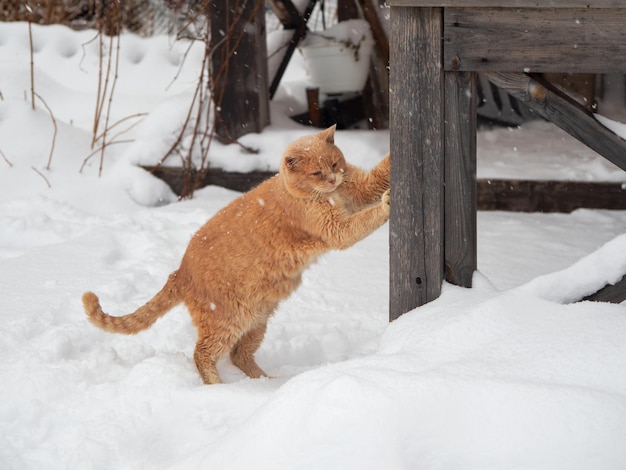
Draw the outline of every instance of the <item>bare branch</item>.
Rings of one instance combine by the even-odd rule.
[[[148,113],[134,113],[136,114],[129,115],[125,117],[120,119],[107,128],[110,132],[113,128],[129,119],[141,117],[145,117]],[[131,125],[127,128],[116,135],[117,136],[123,133],[127,132],[141,122],[140,120]],[[97,136],[96,140],[103,139],[104,133]],[[114,138],[110,139],[114,141]]]
[[[39,175],[43,178],[49,188],[51,188],[51,185],[49,181],[44,174],[39,171],[38,169],[33,166],[31,166],[32,171],[33,170]]]
[[[12,162],[8,160],[8,159],[5,155],[1,149],[0,150],[0,155],[7,164],[9,167],[13,167],[13,166]]]
[[[82,173],[83,170],[89,160],[94,156],[102,151],[103,147],[108,146],[119,144],[131,143],[135,140],[130,139],[126,139],[128,140],[112,141],[108,142],[97,148],[90,153],[83,161],[79,170],[79,173]]]
[[[50,169],[53,153],[55,148],[56,138],[58,130],[56,120],[53,114],[51,109],[43,98],[37,93],[33,94],[41,101],[48,112],[51,118],[54,130],[52,140],[49,156],[46,168],[48,170]]]
[[[32,24],[30,20],[28,22],[29,41],[30,63],[30,73],[31,95],[31,104],[32,110],[35,110],[35,103],[34,80],[34,56],[33,45],[32,28]],[[30,6],[26,3],[26,7],[30,12]]]

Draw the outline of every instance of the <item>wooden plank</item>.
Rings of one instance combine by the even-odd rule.
[[[202,172],[199,178],[196,170],[188,170],[178,167],[170,167],[160,166],[156,167],[141,167],[167,183],[174,192],[180,197],[186,189],[186,183],[190,181],[198,181],[198,185],[197,189],[210,185],[215,185],[241,192],[246,192],[259,184],[266,179],[276,174],[276,172],[257,171],[248,173],[229,172],[219,169],[211,168]]]
[[[540,181],[481,179],[477,181],[477,210],[494,210],[524,212],[569,212],[582,208],[595,209],[626,210],[626,183],[619,183],[556,181]],[[199,188],[209,185],[215,185],[242,192],[248,191],[276,173],[275,172],[257,171],[247,173],[229,172],[219,169],[208,169],[199,180]],[[180,167],[142,167],[147,171],[166,182],[177,195],[181,195],[185,187],[185,181],[193,181],[197,178],[195,170],[190,172]]]
[[[606,8],[626,8],[626,0],[388,0],[389,6],[408,7],[456,7],[479,8],[494,8],[498,7],[507,8],[587,8],[591,9]]]
[[[442,11],[438,9],[391,8],[390,36],[391,70],[390,78],[391,128],[390,143],[392,158],[391,212],[390,221],[390,320],[396,319],[402,314],[439,296],[443,277],[443,98],[443,75],[441,64]]]
[[[444,17],[444,69],[449,70],[532,72],[626,73],[626,8],[622,9],[542,9],[536,8],[520,9],[498,8],[447,8]]]
[[[216,104],[216,132],[223,141],[230,142],[247,133],[260,132],[270,121],[269,108],[268,81],[264,2],[244,2],[240,5],[234,5],[233,0],[224,2],[209,2],[209,10],[212,56],[210,71],[214,87],[213,94]]]
[[[477,197],[478,210],[497,210],[523,212],[562,212],[566,213],[580,208],[597,209],[626,210],[626,184],[620,183],[597,183],[566,181],[535,181],[486,179],[478,180]]]
[[[447,281],[465,287],[471,287],[473,273],[477,269],[476,216],[477,205],[476,190],[476,109],[477,103],[476,82],[477,78],[475,73],[461,73],[447,72],[444,79],[445,87],[445,148],[445,273]]]
[[[621,303],[626,301],[626,275],[619,281],[613,285],[608,285],[603,288],[597,292],[582,299],[582,300],[599,301],[615,303]]]
[[[626,171],[626,141],[597,121],[586,108],[539,76],[513,73],[486,73],[482,75],[493,83],[524,103],[537,113],[550,121],[600,154],[619,167]]]

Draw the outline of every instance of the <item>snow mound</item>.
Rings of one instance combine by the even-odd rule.
[[[134,142],[108,146],[103,161],[90,145],[98,66],[92,30],[78,33],[59,27],[33,27],[36,87],[54,114],[59,129],[51,159],[53,121],[42,102],[30,109],[27,24],[0,23],[0,256],[0,468],[9,470],[142,468],[333,469],[619,469],[626,468],[626,306],[591,302],[567,303],[621,277],[626,269],[626,211],[579,211],[568,214],[478,214],[479,269],[472,290],[444,284],[442,297],[387,324],[389,232],[385,226],[349,250],[327,254],[305,273],[301,289],[278,307],[256,359],[275,379],[249,380],[225,358],[218,365],[225,385],[203,386],[192,359],[196,332],[184,307],[177,307],[148,330],[132,337],[108,334],[90,325],[79,301],[84,290],[95,290],[111,314],[126,314],[146,302],[177,267],[190,237],[205,221],[238,195],[214,186],[198,190],[193,200],[178,202],[166,185],[135,165],[158,162],[185,114],[195,83],[200,50],[193,46],[183,65],[183,52],[166,37],[144,40],[124,35],[118,98],[112,111],[115,120],[139,113],[148,114],[123,137]],[[573,175],[619,180],[625,174],[598,163],[543,122],[517,129],[482,132],[478,137],[482,171],[529,176],[545,172],[566,179]],[[216,146],[211,163],[231,170],[274,169],[286,144],[307,132],[287,117],[302,100],[301,70],[286,77],[272,106],[272,125],[264,133],[245,136],[243,144],[260,149],[258,155],[242,155],[238,146]],[[351,163],[371,169],[388,150],[389,132],[340,131],[335,139]]]

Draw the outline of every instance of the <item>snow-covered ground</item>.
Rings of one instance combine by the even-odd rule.
[[[148,115],[119,139],[133,141],[109,146],[98,178],[99,154],[84,162],[90,153],[98,66],[93,32],[76,33],[62,27],[33,27],[35,90],[54,114],[58,129],[48,169],[54,125],[41,99],[30,109],[28,27],[20,24],[0,24],[0,469],[220,468],[235,469],[458,469],[515,468],[626,469],[626,305],[569,301],[618,280],[626,271],[626,211],[578,210],[571,214],[479,213],[479,269],[473,290],[444,285],[442,297],[388,325],[388,226],[347,251],[329,253],[306,273],[301,289],[274,316],[256,358],[273,379],[249,380],[225,359],[219,365],[224,385],[203,386],[192,361],[195,333],[185,308],[176,308],[151,329],[133,337],[112,335],[93,328],[83,313],[80,298],[87,289],[100,294],[104,309],[115,314],[128,313],[152,297],[178,263],[193,231],[238,194],[214,186],[198,191],[194,199],[178,202],[167,186],[134,165],[159,161],[184,118],[198,72],[201,49],[194,45],[183,62],[186,46],[162,37],[146,40],[124,35],[110,123],[140,112]],[[626,175],[547,123],[533,122],[519,129],[482,130],[478,136],[480,177],[548,178],[626,181]],[[303,67],[296,57],[272,105],[272,125],[260,135],[244,136],[243,143],[260,149],[259,155],[244,155],[238,146],[213,145],[210,159],[226,169],[276,168],[285,143],[313,130],[296,125],[286,117],[303,109]],[[389,148],[387,131],[339,131],[337,141],[350,162],[372,167]]]

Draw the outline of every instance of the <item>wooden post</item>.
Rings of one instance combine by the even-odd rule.
[[[252,132],[260,132],[270,121],[269,110],[267,56],[265,32],[265,2],[261,0],[242,2],[231,0],[215,0],[210,2],[208,16],[210,20],[211,46],[212,52],[210,69],[216,106],[216,133],[222,140],[233,141],[242,135]]]
[[[465,73],[445,72],[445,117],[444,121],[445,131],[445,198],[444,202],[445,218],[445,272],[447,281],[465,287],[471,287],[473,273],[477,268],[477,231],[476,222],[477,200],[476,171],[476,121],[477,95],[476,91],[477,77],[475,73]]]
[[[310,122],[313,127],[322,127],[322,122],[323,122],[320,108],[319,97],[319,88],[306,88],[306,92],[308,108],[309,118]]]
[[[438,8],[412,8],[391,6],[390,42],[391,64],[390,77],[392,181],[390,228],[390,319],[394,320],[402,314],[439,296],[444,275],[444,87],[441,63],[442,51],[442,10]]]

